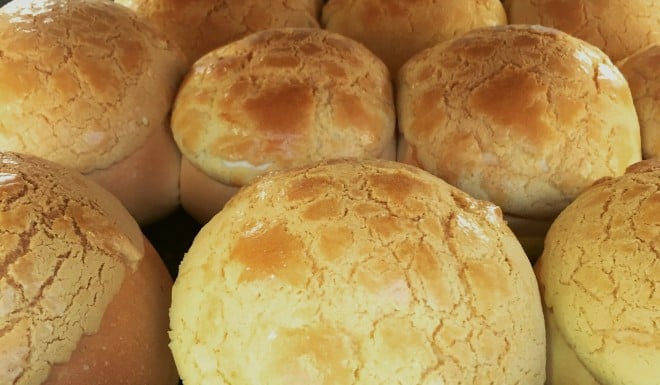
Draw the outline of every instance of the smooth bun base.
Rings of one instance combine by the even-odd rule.
[[[396,161],[398,149],[397,148],[397,140],[396,136],[392,136],[392,140],[386,145],[384,150],[380,158],[383,159],[387,160]]]
[[[399,162],[408,164],[419,168],[423,168],[423,167],[417,157],[417,155],[414,147],[412,147],[402,134],[399,134],[397,147],[396,160]]]
[[[181,160],[180,182],[181,204],[185,211],[201,224],[205,224],[207,222],[222,209],[228,200],[239,191],[239,187],[230,186],[214,180],[202,172],[183,156]]]
[[[84,174],[104,187],[116,196],[124,205],[139,224],[144,225],[155,221],[172,212],[177,206],[179,202],[179,172],[181,155],[171,135],[169,127],[165,126],[151,134],[143,146],[126,158],[105,169]]]
[[[216,214],[222,209],[229,199],[239,191],[241,187],[230,186],[217,181],[211,178],[197,168],[188,160],[182,156],[181,165],[180,186],[181,204],[185,211],[201,224],[205,224]],[[394,161],[396,157],[396,141],[392,140],[385,148],[381,158]]]
[[[103,316],[99,330],[95,334],[82,337],[67,363],[54,365],[48,378],[42,385],[169,385],[177,383],[178,377],[168,345],[168,311],[171,299],[172,280],[159,256],[149,241],[145,238],[145,255],[134,273],[127,271],[120,290],[108,306]]]
[[[551,310],[544,308],[544,312],[546,325],[547,351],[546,372],[547,376],[545,385],[601,385],[591,374],[578,359],[575,353],[570,347],[559,330],[556,324]]]

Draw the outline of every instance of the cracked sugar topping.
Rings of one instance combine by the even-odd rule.
[[[172,113],[172,128],[175,139],[184,156],[197,167],[216,180],[226,184],[238,186],[246,184],[265,171],[300,166],[332,157],[384,157],[394,152],[395,117],[392,86],[385,65],[361,44],[338,34],[317,29],[299,28],[282,28],[259,32],[210,52],[195,63],[186,77],[177,96]]]
[[[92,333],[98,328],[105,309],[121,285],[125,271],[135,269],[143,254],[143,239],[139,227],[117,200],[109,194],[83,177],[54,164],[29,156],[10,153],[0,153],[0,383],[18,385],[39,383],[46,378],[52,364],[66,362],[82,335]]]
[[[0,145],[3,149],[34,154],[85,173],[104,168],[128,156],[145,143],[149,135],[166,124],[174,94],[185,70],[182,54],[156,30],[138,19],[132,11],[114,3],[82,0],[14,1],[0,10],[0,103],[4,106],[0,113]]]
[[[660,163],[655,159],[632,165],[625,175],[615,178],[604,178],[586,190],[559,215],[547,234],[544,251],[536,268],[546,307],[552,310],[559,330],[580,359],[596,377],[613,384],[642,384],[660,376],[660,368],[657,364],[660,357],[660,226]]]
[[[542,384],[544,376],[544,337],[541,304],[530,263],[494,205],[473,199],[422,170],[397,163],[378,160],[349,161],[338,160],[267,176],[244,188],[202,229],[182,264],[173,292],[171,345],[184,382],[200,383],[224,380],[226,384],[251,383],[290,384],[293,378],[319,384],[364,384],[394,382],[409,384],[452,383],[456,384],[495,383]]]
[[[398,124],[403,136],[399,144],[421,167],[478,198],[491,201],[502,207],[505,213],[527,218],[542,219],[553,218],[584,188],[602,176],[622,175],[627,166],[641,159],[640,132],[632,97],[625,79],[607,56],[595,47],[558,30],[537,26],[510,25],[475,30],[453,40],[423,51],[406,63],[399,73],[397,99]]]

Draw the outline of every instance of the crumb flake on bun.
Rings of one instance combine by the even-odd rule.
[[[660,42],[647,47],[637,52],[617,64],[629,84],[640,124],[642,140],[642,154],[645,159],[660,157]]]
[[[0,152],[0,331],[0,383],[18,385],[89,385],[127,382],[158,385],[176,383],[177,375],[167,344],[167,312],[172,281],[158,255],[143,236],[137,223],[115,197],[85,177],[54,163],[31,156]]]
[[[652,43],[660,43],[660,2],[656,0],[609,0],[605,1],[587,0],[504,0],[504,6],[508,15],[509,24],[538,24],[559,29],[576,37],[586,41],[600,48],[613,60],[618,61]]]
[[[173,141],[169,127],[169,114],[176,90],[185,70],[183,54],[157,30],[138,20],[132,11],[109,1],[75,0],[35,1],[11,1],[0,9],[0,144],[0,150],[28,153],[53,161],[95,178],[99,174],[113,174],[99,176],[97,181],[116,194],[140,222],[152,219],[175,207],[178,199],[178,168],[180,155]],[[150,201],[136,199],[134,195],[149,195]]]
[[[385,65],[363,45],[339,34],[318,29],[284,28],[259,32],[215,50],[198,60],[186,76],[174,103],[171,124],[175,140],[187,162],[209,178],[207,185],[215,183],[236,187],[250,183],[255,177],[270,171],[305,165],[316,161],[343,156],[365,158],[395,158],[395,111],[391,81]],[[190,168],[182,167],[182,202],[185,207],[199,202],[198,191],[215,189],[197,184],[191,189],[184,185],[194,178],[184,175]],[[218,206],[208,210],[211,216],[219,210]],[[216,205],[219,199],[204,204]]]
[[[389,0],[328,0],[323,8],[321,19],[324,28],[340,33],[363,43],[386,63],[392,75],[395,76],[401,65],[416,53],[441,42],[461,35],[471,30],[483,27],[507,24],[507,18],[500,0],[417,0],[413,1]]]
[[[595,47],[558,30],[537,26],[510,25],[476,30],[421,52],[406,63],[399,73],[397,103],[398,121],[403,137],[399,143],[400,151],[407,159],[478,198],[495,202],[507,214],[529,219],[552,219],[584,188],[603,176],[622,175],[627,166],[641,159],[640,129],[629,88],[625,79],[604,53]]]
[[[116,2],[132,9],[141,17],[157,26],[179,45],[191,63],[212,50],[255,32],[273,28],[296,27],[319,28],[318,18],[323,0],[197,0],[193,1],[171,0],[116,0]]]
[[[272,173],[245,187],[202,229],[184,258],[172,294],[170,345],[184,383],[269,384],[362,384],[385,383],[422,384],[542,384],[544,379],[545,343],[542,311],[536,280],[524,252],[503,220],[498,207],[475,199],[418,168],[387,160],[333,160],[307,167]]]
[[[535,268],[546,308],[551,310],[558,329],[577,357],[600,383],[615,385],[638,385],[654,383],[660,376],[660,334],[658,322],[660,314],[660,259],[657,254],[660,247],[660,161],[655,159],[641,162],[631,166],[623,176],[602,179],[584,191],[559,216],[552,225],[546,238],[544,251]]]

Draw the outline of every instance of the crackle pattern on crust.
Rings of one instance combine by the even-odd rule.
[[[174,94],[185,70],[183,55],[156,30],[139,21],[132,11],[108,1],[77,0],[14,1],[0,9],[0,149],[34,154],[85,173],[104,168],[127,157],[142,145],[150,134],[166,125]]]
[[[124,5],[136,11],[138,15],[160,27],[172,40],[179,44],[191,63],[212,50],[255,32],[273,28],[292,27],[300,27],[319,28],[318,17],[322,4],[322,0],[172,0],[117,0],[116,2]]]
[[[645,159],[660,157],[660,42],[645,48],[620,62],[618,66],[629,84],[640,123],[642,142],[642,154]]]
[[[558,216],[547,234],[544,251],[536,268],[545,304],[553,313],[558,329],[579,358],[596,379],[605,384],[620,385],[648,384],[651,379],[660,379],[660,252],[660,160],[647,160],[632,166],[626,174],[617,178],[604,178],[589,188]]]
[[[526,218],[553,218],[584,188],[600,177],[622,174],[627,166],[641,159],[640,130],[627,81],[601,50],[559,31],[539,26],[510,26],[477,30],[419,53],[402,68],[399,74],[397,109],[400,129],[404,137],[399,146],[411,147],[412,161],[476,197],[496,203],[507,213]]]
[[[126,269],[135,270],[143,254],[143,239],[139,227],[117,200],[109,194],[83,177],[54,164],[29,156],[0,152],[0,383],[14,385],[41,384],[48,375],[51,365],[66,362],[82,335],[92,333],[99,327],[105,308],[119,289]]]
[[[543,384],[545,345],[542,311],[536,282],[527,258],[494,205],[474,199],[418,168],[383,160],[343,161],[333,160],[307,168],[271,174],[244,188],[202,229],[182,263],[174,288],[171,312],[171,346],[184,383],[255,384],[444,384]]]
[[[364,46],[342,35],[318,29],[285,28],[259,32],[211,52],[196,62],[184,80],[174,104],[171,124],[175,140],[186,158],[210,177],[225,184],[239,186],[249,183],[255,177],[268,171],[303,165],[333,157],[383,157],[394,150],[395,115],[391,81],[385,65]]]
[[[402,64],[419,51],[477,28],[507,24],[507,18],[500,0],[406,0],[329,0],[323,7],[321,21],[324,28],[343,34],[363,43],[386,63],[391,73],[395,75]]]
[[[556,28],[588,42],[602,49],[612,60],[617,61],[628,56],[650,44],[660,42],[660,3],[656,0],[609,0],[605,1],[583,0],[505,0],[504,4],[510,24],[538,24]]]

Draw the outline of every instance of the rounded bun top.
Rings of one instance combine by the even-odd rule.
[[[220,0],[117,0],[117,2],[135,10],[137,14],[155,24],[183,49],[190,63],[212,50],[226,44],[239,39],[251,33],[271,28],[292,27],[319,27],[318,18],[323,0]]]
[[[643,158],[660,157],[660,43],[656,43],[641,50],[618,63],[619,68],[629,84],[639,119],[642,137]]]
[[[510,24],[538,24],[556,28],[588,42],[600,48],[613,60],[617,61],[628,56],[649,44],[660,42],[660,3],[656,0],[612,0],[604,1],[582,0],[505,0],[504,3]]]
[[[329,0],[323,7],[321,20],[325,28],[343,34],[363,43],[385,62],[394,76],[402,64],[419,51],[477,28],[506,24],[507,20],[503,6],[499,0],[445,0],[441,1],[431,0]]]
[[[137,20],[133,11],[108,1],[76,0],[13,1],[0,9],[0,105],[0,148],[33,154],[84,172],[102,169],[128,156],[143,144],[154,130],[166,124],[174,93],[185,70],[183,55],[156,30]]]
[[[553,218],[584,188],[601,177],[622,174],[627,166],[641,159],[639,124],[626,80],[603,52],[591,45],[558,30],[537,26],[508,25],[477,30],[420,52],[401,68],[398,81],[398,112],[399,126],[417,164],[478,198],[491,201],[502,207],[505,213],[527,218]]]
[[[184,80],[173,106],[172,127],[174,137],[184,156],[207,175],[225,184],[242,186],[266,171],[304,165],[331,157],[382,157],[394,141],[395,115],[390,77],[384,64],[361,44],[338,34],[318,29],[284,28],[259,32],[210,52],[195,63]]]
[[[56,164],[30,156],[11,153],[0,153],[0,262],[0,358],[0,383],[20,385],[39,384],[47,377],[52,364],[67,362],[81,336],[94,333],[99,326],[106,307],[119,289],[126,269],[135,270],[143,255],[143,236],[137,224],[116,198],[81,175]]]
[[[182,263],[174,288],[171,312],[171,346],[184,383],[213,382],[226,377],[233,383],[291,384],[291,377],[315,384],[432,383],[498,383],[543,384],[544,374],[544,333],[542,311],[535,279],[524,252],[506,225],[498,208],[488,202],[478,201],[418,168],[386,160],[331,160],[313,166],[270,174],[243,188],[200,232]],[[208,371],[196,364],[202,356]],[[216,266],[211,274],[207,266]]]
[[[660,160],[648,160],[631,166],[625,175],[615,178],[604,178],[586,190],[558,216],[547,234],[544,251],[537,265],[537,273],[546,306],[552,310],[559,329],[580,360],[601,383],[620,385],[650,384],[660,376],[660,332],[658,322],[660,271],[658,252],[660,248]]]

